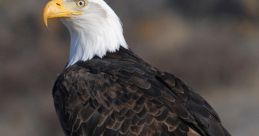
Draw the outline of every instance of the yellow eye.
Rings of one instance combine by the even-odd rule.
[[[86,6],[86,1],[82,0],[78,0],[77,2],[76,0],[76,5],[81,8]]]

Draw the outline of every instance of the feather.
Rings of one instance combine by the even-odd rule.
[[[63,128],[67,136],[102,136],[116,135],[155,136],[159,135],[164,136],[231,136],[223,127],[216,113],[203,98],[189,89],[181,80],[170,74],[157,71],[136,56],[129,50],[121,48],[119,52],[109,53],[103,58],[95,58],[91,60],[83,62],[79,62],[74,65],[67,68],[58,78],[53,89],[53,93],[56,110]]]

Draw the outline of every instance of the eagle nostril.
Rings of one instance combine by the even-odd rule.
[[[61,6],[61,4],[60,3],[56,3],[57,6]]]

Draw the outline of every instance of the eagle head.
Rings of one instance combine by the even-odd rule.
[[[43,12],[43,16],[44,22],[47,27],[48,23],[48,19],[55,18],[59,18],[62,22],[68,29],[70,33],[71,38],[70,49],[70,54],[68,64],[68,66],[71,65],[80,60],[86,61],[96,56],[102,57],[108,52],[114,52],[120,48],[120,46],[127,48],[127,44],[124,38],[122,26],[120,20],[116,14],[104,0],[50,0],[46,5]]]

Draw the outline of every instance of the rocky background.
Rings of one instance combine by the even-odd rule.
[[[140,56],[153,65],[161,69],[175,74],[207,99],[220,115],[225,126],[234,136],[259,136],[259,129],[259,55],[259,0],[253,0],[107,0],[120,17],[124,25],[126,39],[131,48]],[[45,28],[42,22],[42,9],[47,0],[28,0],[24,1],[16,0],[0,0],[0,136],[64,136],[54,110],[51,90],[58,73],[62,71],[66,62],[68,54],[69,36],[62,24],[57,21],[51,21],[49,29]]]

